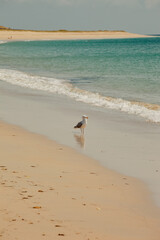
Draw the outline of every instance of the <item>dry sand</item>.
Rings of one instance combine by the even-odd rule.
[[[88,158],[77,153],[73,150],[55,143],[41,136],[27,132],[17,127],[0,122],[0,129],[0,214],[0,239],[9,240],[15,239],[24,240],[32,239],[37,240],[43,239],[52,240],[60,239],[75,240],[91,240],[95,239],[100,240],[160,240],[160,218],[159,209],[153,206],[150,198],[144,185],[136,179],[124,176],[108,170],[102,167],[96,162]]]
[[[120,31],[82,31],[78,32],[66,31],[59,31],[55,32],[45,31],[29,31],[17,30],[0,30],[0,40],[47,40],[74,39],[95,39],[124,38],[131,38],[148,37],[145,35],[143,35],[131,33]]]

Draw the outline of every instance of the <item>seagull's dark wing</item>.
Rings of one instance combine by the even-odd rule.
[[[82,124],[83,125],[82,121],[80,122],[75,126],[73,127],[76,128],[81,128]]]

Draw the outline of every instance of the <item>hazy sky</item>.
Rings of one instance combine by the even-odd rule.
[[[124,30],[136,33],[160,33],[160,0],[0,0],[0,25],[13,28],[22,29],[52,30],[62,29],[75,30]]]

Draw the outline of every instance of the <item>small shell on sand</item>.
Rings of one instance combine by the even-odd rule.
[[[43,207],[39,206],[35,206],[32,208],[37,209],[41,209]]]

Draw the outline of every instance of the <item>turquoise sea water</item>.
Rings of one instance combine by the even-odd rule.
[[[160,37],[152,38],[123,39],[97,40],[91,40],[39,41],[5,42],[0,41],[0,80],[24,87],[47,91],[54,94],[62,94],[67,96],[75,101],[81,101],[87,104],[91,104],[101,108],[108,108],[138,115],[149,121],[156,122],[160,122]]]

